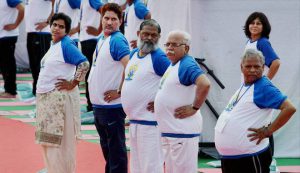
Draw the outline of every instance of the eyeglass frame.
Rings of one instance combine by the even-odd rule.
[[[169,47],[170,46],[174,48],[175,48],[179,47],[183,45],[187,46],[187,44],[185,43],[166,43],[165,42],[164,47]]]

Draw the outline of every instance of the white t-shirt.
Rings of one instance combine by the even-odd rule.
[[[131,58],[126,67],[125,72],[125,77],[122,88],[122,92],[121,99],[124,110],[130,120],[137,120],[156,121],[153,113],[147,110],[147,106],[149,102],[153,102],[157,91],[159,82],[162,76],[168,67],[170,63],[164,52],[160,49],[158,49],[149,54],[144,57],[141,57],[138,55],[139,49],[134,50],[131,54]]]
[[[91,66],[91,70],[88,78],[90,99],[93,107],[102,108],[114,108],[121,107],[121,102],[120,98],[112,101],[108,103],[104,101],[104,93],[109,90],[114,90],[118,89],[121,82],[124,68],[120,60],[124,57],[130,53],[127,41],[121,32],[117,31],[106,38],[101,34],[99,37],[97,45],[93,57],[93,63]]]
[[[36,93],[46,93],[55,89],[55,83],[57,83],[59,79],[64,79],[69,80],[73,79],[76,71],[76,66],[85,61],[87,61],[86,57],[82,55],[82,54],[76,46],[74,42],[66,35],[61,41],[51,45],[51,46],[41,61],[41,67],[37,84],[37,88]]]
[[[99,36],[89,35],[86,31],[88,26],[90,26],[94,27],[98,29],[98,28],[100,24],[101,16],[98,10],[103,5],[100,0],[93,1],[89,0],[82,0],[81,5],[81,10],[80,29],[80,33],[79,37],[80,41],[83,41],[91,39],[97,39],[98,37]]]
[[[17,20],[18,11],[15,7],[19,4],[23,2],[19,0],[1,0],[0,3],[0,38],[6,37],[17,36],[19,35],[19,27],[16,28],[16,29],[9,31],[4,30],[3,27],[8,24],[12,24],[15,23],[16,18]]]
[[[170,65],[160,81],[159,88],[155,100],[155,110],[157,117],[158,124],[163,136],[168,136],[164,134],[174,134],[178,135],[182,134],[189,135],[199,135],[202,130],[202,117],[200,111],[198,111],[193,115],[189,117],[183,119],[179,119],[175,118],[174,114],[176,109],[182,106],[188,105],[192,104],[195,98],[195,94],[196,88],[195,82],[198,77],[203,74],[202,70],[194,59],[193,57],[187,55],[175,64]]]
[[[28,3],[25,4],[25,16],[24,18],[26,26],[26,32],[41,32],[50,33],[50,27],[49,25],[44,28],[40,31],[35,30],[36,26],[35,24],[41,22],[46,22],[51,12],[52,8],[52,4],[51,0],[28,0]]]
[[[240,89],[237,90],[230,100],[224,111],[223,111],[218,120],[215,129],[215,141],[216,147],[219,153],[224,157],[229,156],[229,157],[233,156],[239,158],[237,157],[249,156],[263,150],[269,145],[269,141],[267,138],[261,141],[260,145],[256,145],[256,140],[251,142],[247,136],[247,135],[253,132],[251,132],[246,129],[251,128],[260,128],[269,124],[271,120],[272,114],[273,109],[278,109],[282,103],[286,98],[266,77],[262,77],[262,78],[255,82],[254,84],[246,86],[242,85]]]

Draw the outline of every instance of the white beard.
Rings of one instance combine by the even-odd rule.
[[[147,54],[157,49],[158,45],[157,43],[153,44],[150,44],[147,42],[142,41],[140,38],[138,38],[137,43],[138,48],[145,54]]]

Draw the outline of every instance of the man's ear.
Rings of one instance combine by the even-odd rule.
[[[121,19],[119,19],[120,24],[119,27],[122,25],[123,21],[122,17]]]
[[[185,52],[187,55],[190,49],[190,46],[186,45],[185,48]]]
[[[137,31],[137,35],[139,38],[140,31]]]

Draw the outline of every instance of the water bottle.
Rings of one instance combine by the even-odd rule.
[[[270,173],[278,173],[277,170],[277,164],[275,158],[272,158],[272,161],[270,167]]]

